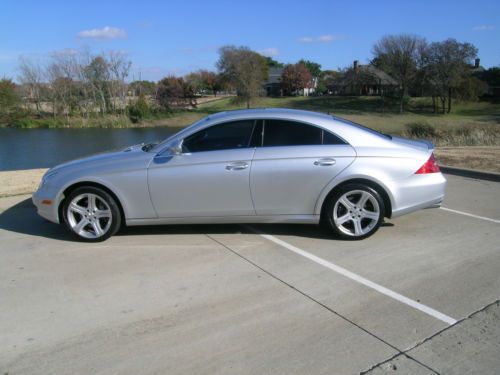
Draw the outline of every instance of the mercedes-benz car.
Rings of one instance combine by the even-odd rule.
[[[424,208],[439,207],[444,197],[446,180],[441,173],[434,157],[432,143],[382,134],[358,124],[328,114],[288,109],[253,109],[217,113],[198,121],[162,142],[133,146],[121,151],[101,154],[65,163],[47,171],[32,198],[39,214],[50,221],[63,224],[78,238],[85,241],[102,241],[113,235],[124,225],[231,223],[292,223],[325,224],[334,236],[347,240],[360,240],[375,233],[385,218],[392,218]]]

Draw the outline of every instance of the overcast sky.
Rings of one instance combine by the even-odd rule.
[[[435,1],[386,1],[382,0],[370,1],[355,0],[333,1],[274,1],[270,0],[226,1],[209,0],[199,1],[101,1],[86,0],[44,1],[2,0],[0,7],[0,77],[16,78],[19,55],[45,60],[53,52],[68,49],[90,48],[95,53],[107,50],[114,50],[126,52],[134,64],[133,77],[156,80],[168,74],[182,75],[195,69],[215,69],[218,47],[229,44],[244,45],[286,63],[304,58],[319,62],[325,70],[351,65],[356,58],[365,64],[372,57],[371,48],[378,39],[387,34],[409,33],[423,36],[429,41],[438,41],[451,37],[460,41],[473,43],[479,50],[482,65],[488,67],[500,65],[500,0]]]

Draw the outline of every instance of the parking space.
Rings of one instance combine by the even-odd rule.
[[[448,176],[449,183],[444,207],[454,211],[440,209],[426,210],[388,221],[377,234],[363,241],[351,242],[333,240],[322,228],[307,225],[185,226],[131,228],[101,244],[84,244],[72,241],[61,228],[37,217],[26,195],[0,199],[0,371],[11,374],[34,373],[195,373],[314,374],[329,373],[355,374],[367,370],[378,374],[388,369],[377,365],[394,358],[394,366],[417,374],[453,368],[438,361],[457,361],[450,353],[432,356],[449,346],[444,339],[431,345],[430,340],[437,334],[467,326],[469,317],[500,298],[500,207],[498,183]],[[486,347],[498,339],[496,331],[487,338]],[[480,350],[481,343],[479,339],[471,350]],[[463,358],[464,369],[471,365]],[[486,361],[488,366],[500,365]]]

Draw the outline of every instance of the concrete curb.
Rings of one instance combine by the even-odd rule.
[[[452,167],[448,166],[440,166],[440,168],[443,173],[465,177],[477,179],[492,181],[496,182],[500,182],[500,173],[489,172],[477,170],[468,169]]]

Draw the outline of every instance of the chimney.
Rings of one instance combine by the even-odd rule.
[[[354,67],[355,72],[358,72],[359,68],[359,62],[358,60],[354,60],[353,65],[353,69]]]
[[[474,68],[479,68],[480,66],[480,58],[476,58],[474,64]]]

